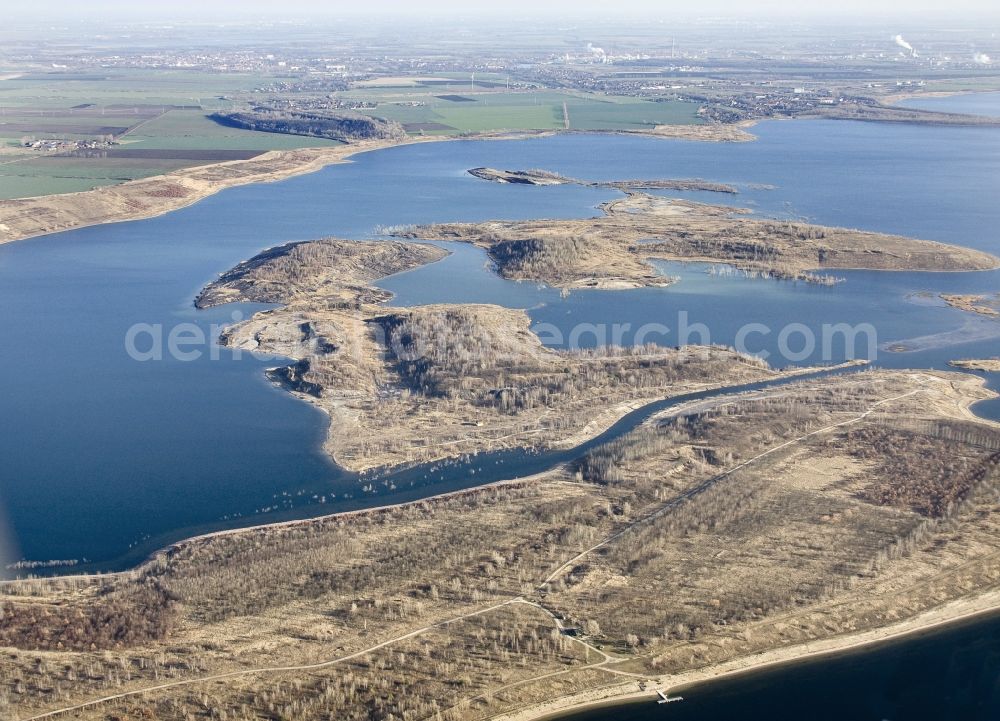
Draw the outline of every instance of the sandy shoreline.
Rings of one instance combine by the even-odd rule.
[[[0,201],[0,244],[94,225],[152,218],[188,206],[228,188],[258,183],[273,182],[318,171],[329,165],[345,162],[358,153],[421,142],[438,142],[449,138],[428,137],[399,140],[364,141],[344,145],[281,151],[270,151],[254,158],[192,167],[160,175],[80,192],[13,199]]]
[[[492,721],[537,721],[541,719],[555,719],[571,713],[602,706],[613,706],[643,699],[656,700],[656,689],[665,690],[675,695],[689,687],[711,681],[781,666],[808,659],[862,650],[867,647],[926,632],[933,629],[987,615],[1000,611],[1000,589],[994,589],[977,596],[955,600],[892,625],[853,634],[762,652],[708,667],[665,676],[649,677],[646,690],[638,690],[638,681],[631,681],[612,686],[576,694],[520,710],[492,717]]]
[[[318,515],[203,532],[181,538],[158,547],[136,565],[122,570],[101,572],[84,572],[51,576],[0,579],[0,587],[32,584],[41,578],[68,581],[104,580],[140,574],[160,557],[173,553],[185,546],[203,543],[215,538],[246,534],[281,531],[335,520],[339,521],[366,515],[374,515],[403,508],[413,507],[490,490],[508,487],[517,487],[543,479],[556,473],[558,469],[549,469],[532,475],[510,478],[452,491],[448,491],[412,500],[340,511]]]
[[[443,136],[410,137],[400,140],[375,140],[332,146],[266,152],[254,158],[190,167],[160,175],[79,192],[0,200],[0,244],[94,225],[152,218],[188,206],[225,189],[250,184],[272,182],[318,171],[329,165],[346,162],[356,154],[402,145],[460,140],[512,140],[553,135],[559,131],[482,133],[459,137]],[[735,126],[692,125],[688,126],[658,126],[654,131],[638,133],[650,137],[662,137],[719,142],[754,139],[750,134]]]

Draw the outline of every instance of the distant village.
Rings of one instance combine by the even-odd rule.
[[[29,137],[22,139],[21,144],[23,148],[44,152],[69,152],[83,150],[103,150],[119,144],[113,136],[108,135],[97,139],[76,140],[61,138],[37,138]]]

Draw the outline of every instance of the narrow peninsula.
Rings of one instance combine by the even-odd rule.
[[[740,191],[734,186],[700,179],[665,179],[643,180],[601,181],[586,181],[543,170],[527,170],[521,171],[501,170],[485,167],[479,167],[468,170],[469,174],[481,179],[502,184],[515,184],[544,186],[573,184],[581,186],[622,190],[652,190],[697,191],[736,194]]]

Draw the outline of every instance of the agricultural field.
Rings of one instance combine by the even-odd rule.
[[[0,79],[0,199],[81,191],[207,163],[250,158],[265,151],[336,144],[322,139],[250,131],[221,126],[207,117],[210,112],[232,108],[236,97],[242,97],[263,81],[259,76],[228,74],[210,74],[185,72],[148,74],[115,70],[115,74],[106,76],[59,73],[26,74]],[[67,151],[62,148],[24,149],[25,140],[99,141],[113,135],[118,143],[108,148]]]
[[[565,128],[564,103],[571,130],[641,130],[664,124],[691,124],[699,122],[696,105],[678,101],[656,102],[635,98],[541,90],[508,90],[500,82],[480,81],[477,76],[475,86],[469,81],[450,84],[426,84],[415,87],[383,87],[352,90],[342,96],[376,103],[377,107],[365,112],[401,122],[410,133],[447,134],[510,130],[553,130]]]
[[[0,200],[86,190],[207,163],[249,158],[266,151],[332,145],[335,140],[247,130],[218,124],[207,116],[271,100],[316,100],[305,95],[262,92],[258,89],[292,78],[248,74],[116,69],[107,73],[36,72],[0,74]],[[399,122],[412,135],[455,135],[508,130],[644,130],[662,124],[699,123],[696,105],[677,101],[653,102],[636,98],[550,90],[522,83],[509,84],[508,77],[486,73],[467,78],[435,76],[379,77],[359,82],[354,89],[329,96],[341,101],[364,101],[375,106],[360,111]],[[103,143],[113,137],[115,145],[74,151],[70,142]],[[25,148],[25,141],[46,143],[40,148]]]

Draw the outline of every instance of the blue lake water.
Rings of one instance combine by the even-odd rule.
[[[333,467],[318,449],[327,427],[323,415],[264,380],[265,361],[216,350],[217,359],[137,362],[125,352],[124,336],[136,322],[169,329],[190,322],[211,338],[215,327],[254,310],[250,305],[196,312],[191,301],[201,286],[242,259],[277,243],[322,236],[371,237],[384,225],[498,218],[583,217],[618,193],[590,188],[496,185],[467,176],[470,167],[544,168],[587,179],[698,177],[738,184],[744,191],[733,198],[693,192],[684,197],[745,205],[759,213],[910,235],[1000,252],[1000,130],[927,127],[821,121],[761,123],[754,144],[711,144],[616,136],[570,135],[520,141],[460,141],[400,147],[358,156],[356,161],[278,183],[235,188],[160,218],[87,228],[0,247],[0,540],[0,556],[10,560],[86,559],[94,567],[114,567],[163,543],[199,531],[376,503],[482,481],[462,470],[435,483],[362,498],[358,479]],[[648,339],[672,345],[682,342],[682,318],[691,331],[687,338],[729,344],[747,322],[767,325],[747,340],[751,350],[771,353],[776,365],[824,360],[822,347],[793,359],[780,357],[779,333],[788,323],[800,323],[819,338],[824,324],[872,324],[880,347],[910,340],[914,353],[876,351],[878,364],[940,368],[948,359],[998,354],[1000,323],[931,303],[919,293],[1000,291],[1000,273],[841,273],[847,282],[833,287],[707,275],[704,267],[664,264],[664,272],[682,279],[670,288],[561,294],[535,284],[506,282],[489,271],[483,251],[459,245],[445,261],[382,281],[399,303],[490,302],[527,309],[542,338],[564,346],[575,328],[577,345],[592,345],[616,330],[624,343],[645,327]],[[841,360],[846,348],[833,342],[826,360]],[[996,416],[1000,407],[994,402],[980,409]]]
[[[807,660],[748,674],[672,690],[671,696],[683,696],[683,701],[663,706],[650,700],[587,710],[559,717],[559,721],[745,721],[973,721],[994,721],[1000,717],[1000,615],[934,630],[853,652]]]
[[[1000,117],[1000,93],[991,92],[972,93],[957,95],[949,97],[934,97],[926,98],[916,97],[907,99],[898,104],[907,107],[961,113],[991,117]]]

